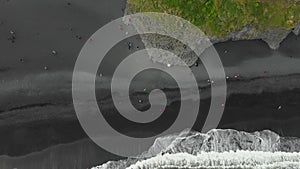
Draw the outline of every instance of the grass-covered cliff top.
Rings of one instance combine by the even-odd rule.
[[[276,28],[293,29],[300,21],[300,0],[127,0],[127,8],[129,11],[134,13],[139,12],[162,12],[179,16],[191,22],[197,26],[208,35],[214,35],[218,37],[224,36],[231,32],[241,29],[248,24],[250,24],[259,31],[265,28]]]

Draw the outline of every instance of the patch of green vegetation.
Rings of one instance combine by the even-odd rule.
[[[163,12],[181,17],[189,21],[200,28],[202,30],[208,35],[213,35],[219,37],[225,36],[230,32],[236,31],[241,29],[248,24],[250,24],[259,31],[261,31],[265,28],[278,28],[291,29],[297,25],[300,21],[300,0],[127,0],[127,6],[131,12],[135,13],[140,12]]]

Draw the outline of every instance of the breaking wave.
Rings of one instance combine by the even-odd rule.
[[[282,168],[300,168],[300,139],[296,138],[291,138],[281,137],[277,134],[271,131],[267,130],[251,133],[229,129],[214,129],[206,133],[202,133],[194,131],[186,130],[180,133],[159,138],[158,137],[150,149],[137,157],[132,157],[125,160],[115,161],[110,161],[92,169],[154,169],[158,168],[171,169],[185,169],[226,168],[253,168],[257,169]]]
[[[235,152],[231,151],[232,152],[225,152],[221,153],[215,152],[207,152],[201,153],[197,155],[193,155],[185,153],[171,154],[159,155],[155,157],[142,161],[140,161],[126,168],[127,169],[153,169],[157,168],[172,169],[197,169],[201,168],[218,169],[228,168],[235,169],[249,168],[258,169],[263,169],[286,168],[300,168],[300,153],[295,153],[277,152],[273,153],[269,152],[261,152],[253,151],[255,152],[247,151],[239,151]]]

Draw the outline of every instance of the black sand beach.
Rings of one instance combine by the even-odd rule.
[[[82,129],[76,117],[72,103],[71,87],[72,73],[75,62],[82,46],[95,31],[112,20],[122,16],[126,1],[120,0],[87,1],[83,2],[77,0],[67,1],[40,1],[32,0],[24,2],[1,0],[0,5],[0,111],[0,169],[18,168],[23,169],[85,168],[100,164],[107,161],[122,158],[111,154],[100,148],[88,138]],[[299,127],[300,113],[299,99],[300,95],[300,62],[300,37],[290,34],[278,50],[272,50],[263,42],[259,40],[250,41],[226,42],[215,45],[225,68],[228,78],[228,96],[224,114],[218,128],[231,128],[250,132],[268,129],[272,130],[283,136],[300,137]],[[193,129],[201,131],[210,103],[209,86],[206,79],[207,75],[202,66],[191,68],[200,84],[202,99],[198,119]],[[168,107],[168,114],[176,113],[179,103],[176,99],[176,90],[162,81],[169,81],[158,73],[154,78],[143,74],[138,80],[137,85],[133,84],[133,88],[142,90],[145,84],[150,82],[155,86],[159,86],[170,92],[174,100]],[[128,50],[127,40],[117,46],[106,56],[112,58],[111,65],[107,64],[105,68],[108,73],[115,60],[135,51],[138,45],[140,50],[142,46],[139,41],[134,41],[135,50]],[[98,98],[99,102],[106,102],[98,105],[105,107],[109,113],[112,104],[106,87],[99,86],[102,93]],[[136,106],[142,109],[148,109],[147,100],[140,104],[135,101],[147,97],[147,94],[133,91],[131,98]],[[136,131],[134,126],[123,127],[116,124],[124,133],[133,134],[142,132]],[[146,127],[141,129],[146,135],[158,132]],[[10,31],[14,31],[16,38],[14,42],[8,39],[11,35]],[[160,125],[166,127],[171,119],[166,119]],[[114,115],[109,114],[108,118],[115,119]]]

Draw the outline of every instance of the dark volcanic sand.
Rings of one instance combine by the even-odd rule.
[[[100,164],[109,160],[120,158],[109,153],[100,148],[87,138],[76,118],[72,104],[71,91],[71,73],[79,51],[89,36],[106,23],[123,15],[124,1],[118,0],[88,1],[82,2],[78,0],[70,1],[40,1],[32,0],[24,2],[1,0],[0,5],[0,80],[0,137],[0,169],[21,168],[19,169],[84,168]],[[295,136],[300,137],[299,127],[300,109],[300,84],[297,75],[293,76],[289,75],[299,73],[299,66],[300,38],[291,34],[282,44],[281,48],[275,52],[271,50],[261,41],[226,42],[215,45],[227,72],[231,77],[228,87],[229,96],[226,105],[224,115],[218,128],[232,128],[240,130],[251,131],[270,129],[284,136]],[[104,68],[109,73],[116,59],[133,52],[128,50],[125,40],[117,46],[108,54],[108,58],[113,57]],[[194,128],[200,131],[211,100],[207,98],[201,101],[200,114]],[[164,79],[156,81],[161,76],[152,72],[139,79],[142,81],[160,85]],[[203,69],[199,66],[191,68],[196,74],[197,80],[205,82]],[[131,134],[139,133],[134,126],[118,126],[124,133]],[[15,30],[17,39],[12,43],[6,38],[10,36],[9,30]],[[142,129],[146,136],[158,132],[151,127]],[[175,112],[180,102],[173,102],[169,107],[169,113]],[[133,100],[139,99],[144,94],[132,93]],[[241,74],[241,79],[231,79],[235,73]],[[162,126],[167,125],[170,119],[164,119]],[[54,56],[50,53],[54,49],[59,53]],[[263,81],[271,76],[272,81]],[[139,42],[135,42],[134,46],[140,46]],[[50,70],[44,71],[46,65]],[[279,81],[274,77],[280,76]],[[108,118],[115,119],[112,115]],[[147,109],[142,105],[141,109]],[[254,79],[259,77],[263,80]],[[82,39],[77,38],[78,34]],[[170,91],[175,89],[166,89]]]
[[[40,168],[63,166],[67,168],[71,167],[78,168],[83,168],[102,163],[109,160],[121,158],[111,154],[96,146],[91,140],[87,139],[70,144],[62,145],[51,148],[47,147],[61,143],[65,143],[86,138],[86,137],[76,120],[70,121],[57,120],[53,121],[41,121],[36,123],[24,124],[20,126],[10,127],[1,127],[1,135],[5,135],[1,140],[1,154],[8,154],[12,156],[18,156],[20,157],[9,158],[5,156],[0,158],[0,164],[8,168],[20,168],[29,169],[35,167]],[[300,107],[297,103],[300,95],[300,89],[296,89],[289,91],[285,91],[274,93],[250,94],[234,94],[228,98],[223,118],[220,123],[219,128],[230,128],[252,132],[266,129],[270,129],[278,133],[283,136],[295,136],[300,137],[299,128],[299,122],[300,118],[299,111]],[[206,112],[209,106],[209,100],[202,100],[200,111]],[[201,129],[203,118],[199,118],[195,124],[194,129]],[[129,133],[134,131],[138,132],[133,128],[129,127],[121,132]],[[29,154],[25,156],[19,156],[36,151],[40,151],[46,148],[48,149],[41,152]],[[282,104],[282,109],[278,110],[275,104]],[[150,133],[156,131],[150,130],[146,131],[142,130],[144,132]],[[175,107],[172,104],[170,107]],[[201,115],[206,115],[203,112]],[[176,102],[174,104],[180,104]]]
[[[77,121],[71,102],[70,95],[67,94],[62,101],[58,101],[54,104],[39,104],[13,108],[8,111],[3,110],[0,116],[2,123],[0,131],[1,136],[0,145],[0,153],[12,156],[19,156],[13,158],[1,157],[0,164],[6,168],[41,168],[41,166],[49,167],[60,166],[76,168],[83,168],[94,165],[99,164],[112,159],[119,158],[110,154],[99,148],[89,140],[69,145],[62,145],[55,148],[47,148],[62,143],[69,143],[86,138],[86,136]],[[296,136],[300,137],[299,128],[299,106],[298,102],[300,94],[299,88],[295,87],[289,89],[290,84],[298,75],[293,76],[283,76],[283,79],[288,81],[286,86],[282,85],[276,90],[272,92],[272,88],[268,91],[268,85],[264,88],[255,92],[246,87],[244,92],[242,86],[258,80],[233,80],[228,83],[229,93],[234,93],[229,96],[227,101],[223,118],[219,126],[221,128],[232,128],[240,130],[251,131],[270,129],[284,136]],[[201,130],[205,113],[209,107],[209,99],[201,100],[200,117],[195,125],[195,129]],[[127,126],[122,132],[127,133],[132,133],[137,132],[134,127]],[[43,113],[51,112],[48,118],[35,119],[36,115]],[[179,103],[175,101],[170,107],[171,111],[176,108]],[[141,97],[141,94],[134,94],[133,99]],[[144,128],[143,132],[150,133],[156,132],[150,129],[146,132]],[[237,91],[233,92],[235,88],[235,84],[239,85]],[[15,118],[20,120],[21,123],[14,123]],[[73,163],[79,159],[83,160],[81,162]],[[50,158],[54,156],[63,157],[61,158]],[[89,145],[87,149],[85,148],[87,141]],[[162,125],[168,122],[167,118]],[[42,152],[37,152],[44,149],[48,149]],[[265,83],[260,81],[257,85],[261,84]],[[278,106],[283,106],[279,111]],[[297,82],[292,86],[297,86]]]

